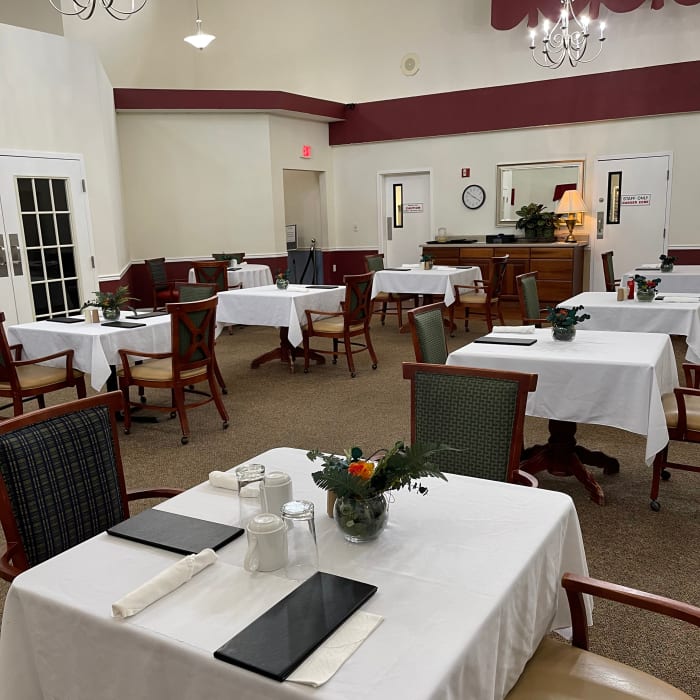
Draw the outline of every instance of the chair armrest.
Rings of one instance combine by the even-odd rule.
[[[521,485],[526,486],[537,488],[539,487],[539,483],[536,477],[526,472],[519,469],[515,469],[513,473],[513,481],[512,483]]]
[[[183,492],[183,489],[164,487],[148,487],[140,489],[131,489],[127,490],[127,498],[129,501],[148,498],[170,498]]]
[[[571,613],[573,630],[572,645],[588,650],[588,629],[583,594],[592,595],[688,622],[696,626],[700,626],[700,608],[684,602],[580,575],[565,573],[562,578],[562,585],[566,592]]]
[[[172,356],[172,352],[160,353],[151,353],[143,351],[139,351],[130,349],[119,349],[118,352],[119,352],[122,363],[128,364],[128,357],[135,357],[151,359],[165,359]]]
[[[15,566],[11,562],[15,550],[17,547],[17,543],[13,544],[8,544],[6,549],[0,557],[0,576],[6,580],[11,582],[16,576],[24,571]]]
[[[23,366],[37,364],[62,357],[66,357],[66,369],[68,370],[72,369],[72,364],[74,353],[74,349],[67,349],[69,350],[62,351],[46,356],[30,359],[32,360],[18,360],[13,362],[14,366]]]
[[[9,345],[9,350],[11,353],[14,352],[14,361],[20,361],[23,348],[22,344]]]
[[[678,412],[677,430],[681,432],[681,434],[685,434],[687,427],[687,417],[686,404],[684,396],[700,396],[700,389],[697,389],[689,387],[678,387],[674,389],[674,394],[677,406]]]
[[[700,372],[700,364],[684,362],[682,365],[685,381],[686,387],[694,387],[696,383],[695,378]]]

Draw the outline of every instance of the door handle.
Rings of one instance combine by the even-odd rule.
[[[11,263],[13,267],[13,273],[15,276],[19,276],[23,274],[22,269],[21,252],[19,242],[19,235],[15,233],[8,236]],[[15,250],[18,256],[15,259]]]

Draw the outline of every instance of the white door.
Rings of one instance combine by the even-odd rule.
[[[605,287],[601,254],[611,249],[614,253],[613,262],[616,277],[620,278],[624,273],[642,264],[657,262],[661,254],[666,252],[667,246],[666,232],[669,218],[671,156],[667,153],[624,157],[598,158],[596,168],[596,196],[593,207],[597,218],[592,247],[591,270],[591,291],[603,291]]]
[[[1,310],[5,312],[7,324],[20,323],[79,311],[82,302],[97,288],[93,265],[93,250],[88,221],[87,199],[83,189],[82,164],[78,157],[46,157],[0,154],[0,286]]]
[[[385,255],[385,267],[395,267],[405,263],[417,263],[420,258],[421,250],[419,246],[431,239],[430,202],[430,174],[425,172],[400,175],[384,175],[383,214],[383,251]]]

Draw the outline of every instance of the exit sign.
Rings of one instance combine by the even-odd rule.
[[[301,157],[303,158],[307,158],[307,159],[312,157],[312,147],[309,145],[304,145],[302,146]]]

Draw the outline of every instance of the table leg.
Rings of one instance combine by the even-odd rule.
[[[550,437],[546,445],[536,445],[523,451],[520,468],[533,475],[545,469],[554,476],[575,476],[589,492],[592,500],[600,505],[604,505],[604,492],[584,464],[602,468],[605,474],[613,474],[619,472],[619,461],[599,451],[591,451],[584,447],[577,445],[575,437],[577,426],[575,422],[549,420]]]
[[[290,343],[288,339],[288,327],[282,325],[279,329],[280,339],[280,346],[255,358],[251,363],[251,368],[256,369],[261,365],[267,362],[278,360],[289,365],[290,372],[294,372],[294,361],[298,355],[301,356],[304,352],[299,348],[297,348]],[[325,358],[317,352],[311,351],[311,359],[318,364],[325,364]]]

